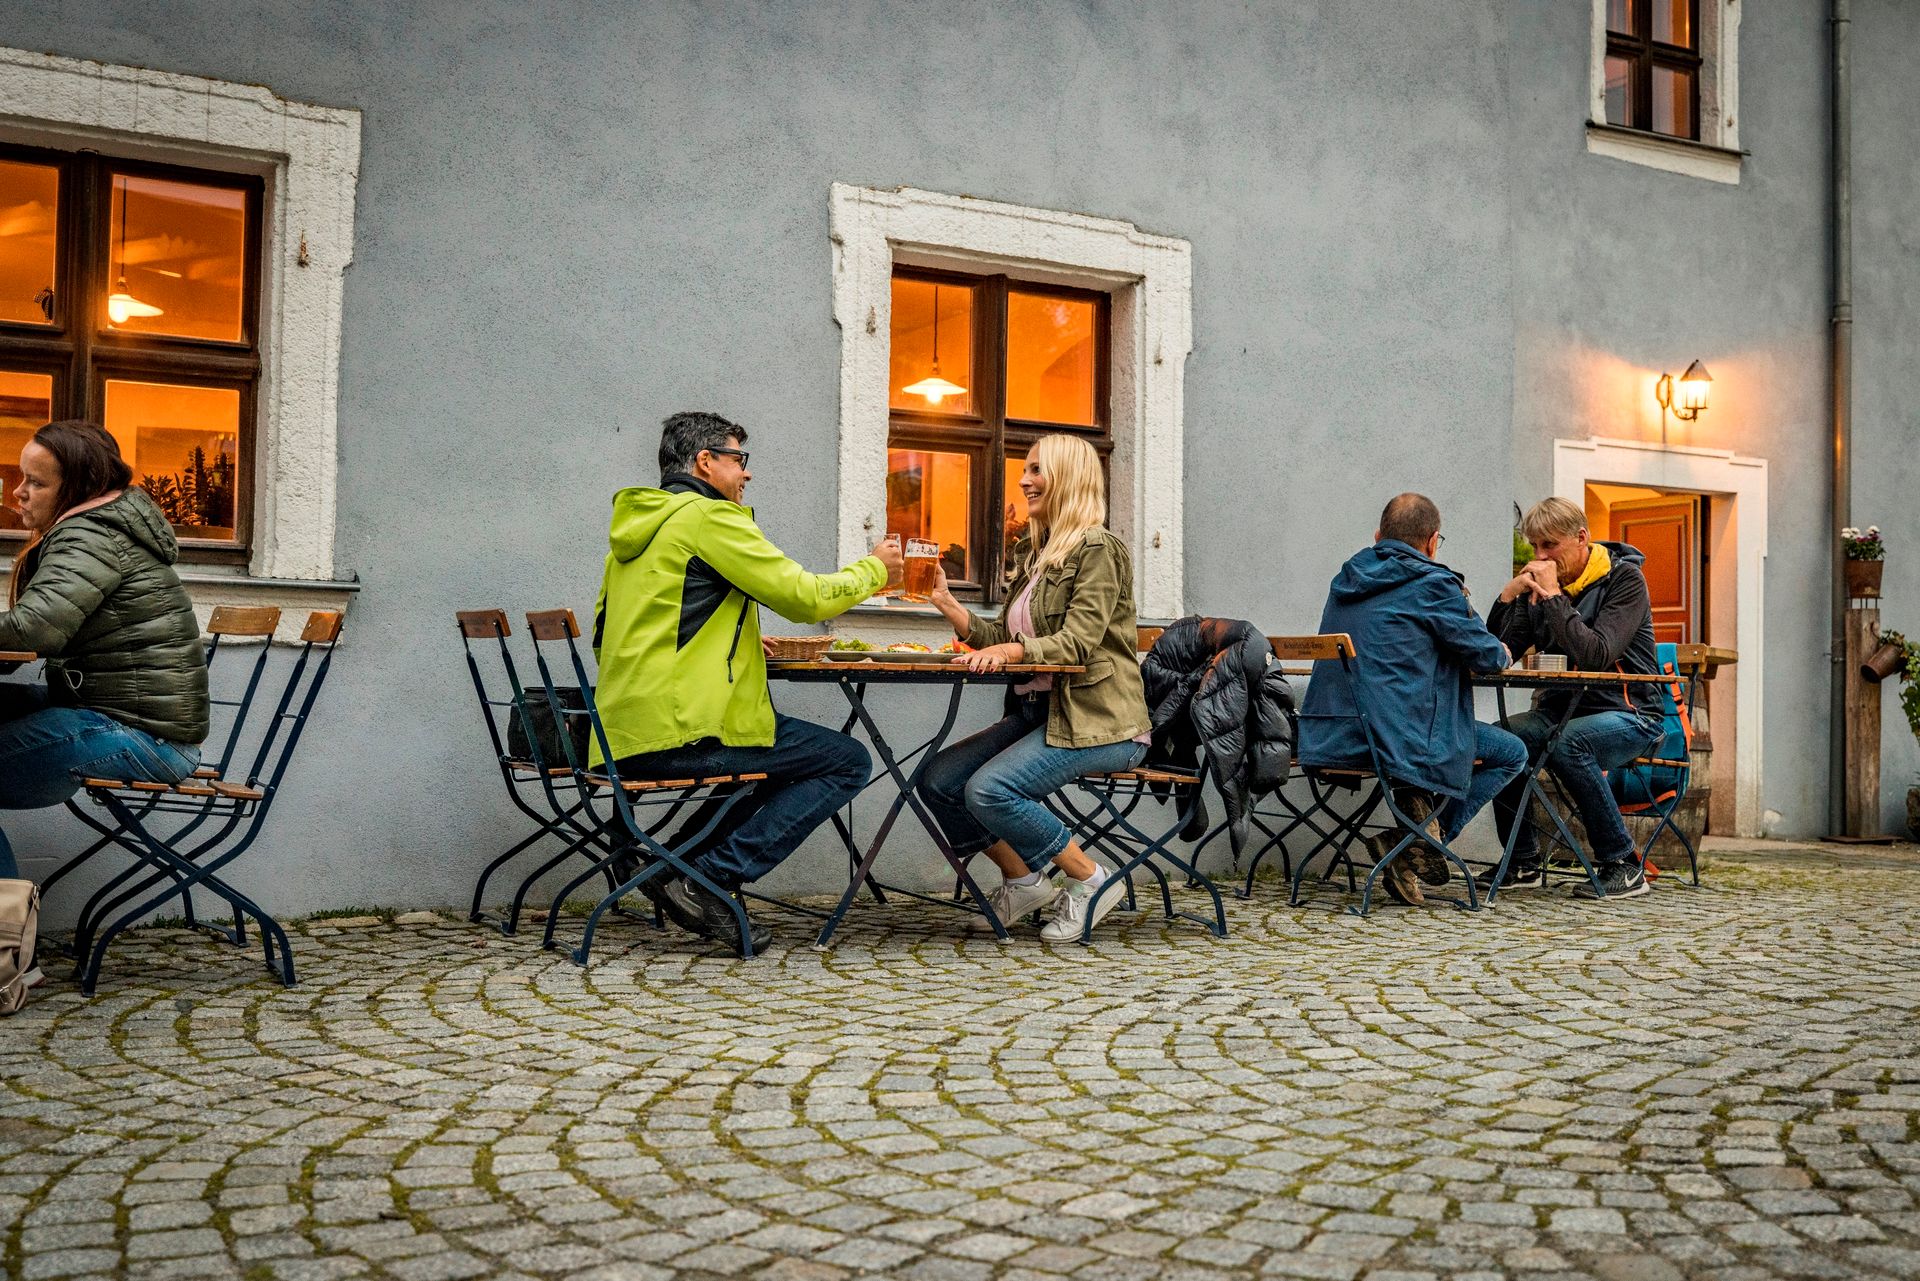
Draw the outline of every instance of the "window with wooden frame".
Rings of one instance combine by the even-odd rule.
[[[1699,0],[1605,0],[1604,100],[1607,124],[1696,141],[1701,139],[1701,87],[1703,64]]]
[[[1110,299],[1102,292],[1059,288],[1015,279],[897,268],[892,277],[889,361],[889,426],[886,495],[887,532],[935,542],[956,595],[983,602],[998,602],[1014,546],[1028,521],[1018,482],[1028,448],[1041,436],[1057,432],[1084,437],[1106,462],[1113,446],[1108,412]]]
[[[137,162],[97,154],[0,147],[0,475],[9,493],[19,481],[19,451],[39,426],[50,420],[85,419],[101,423],[172,523],[187,555],[198,560],[243,562],[252,531],[255,399],[260,369],[258,313],[263,182],[256,177]],[[0,553],[24,536],[17,514],[0,514]]]

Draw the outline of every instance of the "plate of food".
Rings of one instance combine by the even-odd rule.
[[[953,641],[938,649],[914,642],[897,642],[881,647],[855,638],[836,639],[822,656],[825,660],[839,662],[927,663],[948,660],[965,651]]]

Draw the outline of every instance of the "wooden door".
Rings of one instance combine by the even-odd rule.
[[[1651,599],[1656,642],[1691,643],[1704,640],[1701,623],[1702,569],[1700,538],[1700,500],[1697,496],[1673,495],[1617,503],[1609,508],[1609,539],[1636,547],[1646,558],[1642,568]]]

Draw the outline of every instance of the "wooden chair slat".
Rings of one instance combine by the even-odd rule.
[[[223,636],[270,637],[276,632],[281,616],[281,609],[271,606],[235,606],[221,605],[213,610],[207,629],[209,634]]]
[[[229,799],[258,801],[264,798],[264,792],[259,788],[217,780],[212,780],[209,785],[215,793],[224,798]]]
[[[1691,762],[1686,760],[1677,760],[1653,757],[1637,758],[1634,764],[1664,767],[1681,768],[1687,768],[1691,767]]]
[[[301,635],[302,642],[318,644],[336,644],[343,625],[344,615],[341,611],[320,610],[311,612]]]
[[[1143,654],[1151,649],[1153,645],[1164,632],[1165,628],[1157,626],[1138,626],[1137,631],[1137,638],[1136,645],[1137,651]]]
[[[1292,636],[1271,636],[1267,638],[1276,657],[1284,661],[1320,661],[1356,657],[1356,651],[1350,636],[1344,633]]]
[[[1090,777],[1120,782],[1162,783],[1176,785],[1193,785],[1199,782],[1199,775],[1150,767],[1137,767],[1129,770],[1106,772],[1089,776]]]
[[[579,637],[581,633],[576,619],[571,609],[554,609],[538,611],[531,611],[526,615],[529,632],[536,640],[553,641]]]
[[[503,609],[456,610],[456,616],[462,635],[470,639],[504,637],[511,634],[507,616]]]

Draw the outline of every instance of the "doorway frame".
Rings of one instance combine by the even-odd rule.
[[[1636,485],[1650,488],[1694,491],[1733,498],[1737,552],[1735,558],[1735,612],[1739,658],[1737,679],[1734,766],[1734,825],[1737,836],[1762,836],[1761,788],[1763,776],[1764,594],[1768,533],[1768,461],[1723,450],[1665,445],[1596,436],[1586,440],[1558,439],[1553,448],[1553,494],[1583,505],[1587,483]]]

